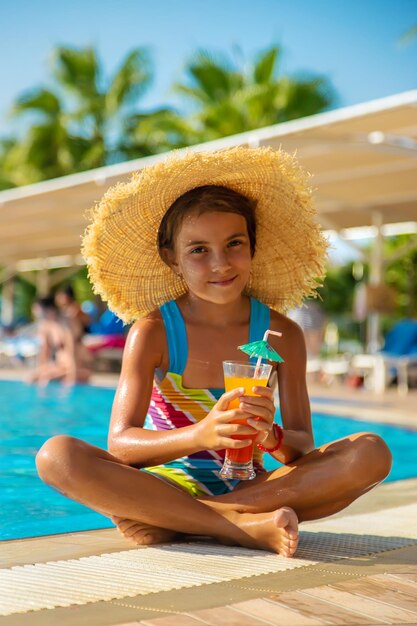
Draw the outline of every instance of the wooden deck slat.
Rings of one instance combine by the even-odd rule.
[[[211,626],[266,626],[266,621],[261,621],[249,614],[244,615],[242,612],[236,610],[231,606],[225,606],[223,607],[219,607],[195,611],[191,613],[192,616],[204,620],[204,624],[207,624]]]
[[[289,608],[294,609],[306,617],[316,618],[322,620],[322,623],[334,626],[348,626],[366,624],[380,624],[380,620],[376,618],[374,619],[368,616],[364,616],[349,610],[317,598],[310,598],[298,591],[296,592],[284,592],[270,599],[282,603]]]
[[[406,580],[413,582],[417,582],[417,572],[404,572],[406,573],[402,573],[394,574],[403,580],[408,581]]]
[[[385,587],[383,582],[373,581],[368,578],[354,580],[344,583],[333,584],[332,587],[350,592],[382,602],[386,603],[392,606],[404,609],[411,611],[417,617],[417,596],[402,592],[398,589]]]
[[[395,573],[385,573],[387,574],[376,575],[371,577],[371,579],[381,583],[389,587],[394,586],[400,590],[406,593],[414,594],[415,597],[417,597],[417,582],[407,579]]]
[[[117,626],[283,626],[356,626],[378,624],[406,624],[410,626],[417,626],[417,583],[406,577],[415,575],[412,571],[405,574],[379,574],[292,592],[285,592],[266,598],[253,599],[224,606],[173,615],[157,616],[140,621],[121,624]]]
[[[410,620],[414,619],[415,614],[410,611],[391,606],[387,604],[344,591],[333,586],[328,586],[309,589],[300,592],[310,597],[317,598],[333,603],[346,609],[349,609],[370,617],[379,619],[381,623],[394,624],[410,623]]]
[[[254,599],[230,605],[240,611],[244,614],[248,614],[268,622],[276,626],[283,626],[283,624],[294,626],[322,626],[323,622],[313,618],[307,617],[298,612],[280,605],[275,602],[270,601],[266,599]]]
[[[140,626],[204,626],[204,622],[184,614],[175,615],[146,619],[139,622]]]

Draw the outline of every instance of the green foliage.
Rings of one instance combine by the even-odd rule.
[[[228,56],[201,51],[194,54],[186,67],[184,80],[173,87],[182,98],[183,113],[165,105],[149,111],[140,110],[140,100],[150,87],[153,76],[153,68],[148,49],[136,48],[125,56],[112,76],[106,76],[95,50],[91,47],[79,48],[60,46],[51,54],[50,87],[39,86],[30,89],[19,96],[13,106],[14,117],[31,122],[23,136],[0,140],[0,189],[28,184],[98,167],[107,164],[154,154],[316,113],[329,107],[334,100],[334,92],[328,80],[322,77],[293,78],[278,74],[281,51],[277,45],[262,51],[249,63],[240,57],[239,61]]]
[[[356,283],[352,271],[352,262],[341,266],[328,266],[327,273],[323,286],[318,291],[322,300],[323,309],[331,316],[341,314],[352,311],[354,291]]]
[[[112,76],[106,76],[95,50],[90,47],[79,48],[60,46],[53,51],[48,86],[35,86],[18,96],[12,108],[13,115],[24,123],[25,131],[20,136],[0,139],[0,190],[33,183],[99,167],[107,164],[154,154],[316,113],[331,106],[335,95],[327,79],[316,77],[298,79],[278,74],[281,52],[277,45],[262,51],[249,64],[240,56],[240,60],[204,51],[194,54],[185,69],[184,80],[173,87],[182,98],[182,113],[166,105],[149,111],[141,109],[140,100],[150,87],[153,77],[153,68],[148,49],[137,47],[125,56]],[[84,269],[72,279],[79,301],[93,298]],[[19,294],[17,303],[19,312],[26,314],[33,294],[30,286],[19,280]]]
[[[12,110],[15,117],[24,120],[28,118],[31,123],[22,137],[2,141],[0,148],[0,188],[4,188],[28,184],[98,167],[118,160],[155,153],[154,141],[148,146],[144,139],[139,150],[133,151],[131,138],[126,135],[127,121],[132,114],[132,108],[149,87],[152,77],[152,69],[147,50],[139,48],[133,50],[124,58],[113,76],[108,78],[104,76],[99,59],[92,48],[80,48],[58,47],[52,55],[51,88],[35,87],[22,94],[16,99]]]
[[[39,112],[44,118],[53,118],[61,113],[61,105],[57,96],[49,90],[42,88],[26,91],[18,97],[14,104],[14,113],[19,114],[28,111]]]
[[[394,288],[397,293],[396,302],[395,317],[399,318],[410,317],[417,317],[417,236],[405,235],[399,235],[399,236],[388,238],[384,241],[384,257],[389,259],[390,255],[414,241],[415,245],[399,258],[387,266],[385,273],[384,280],[386,284]]]
[[[83,301],[90,300],[96,300],[92,290],[92,286],[88,278],[87,271],[87,267],[81,267],[79,271],[71,278],[71,284],[74,290],[75,296],[78,302],[82,303]]]
[[[173,86],[186,103],[191,103],[192,115],[188,118],[190,126],[200,142],[267,126],[320,112],[326,109],[334,102],[335,93],[328,79],[320,76],[305,77],[298,79],[279,74],[278,67],[281,53],[279,47],[272,47],[258,54],[252,63],[238,63],[226,56],[218,56],[202,51],[192,57],[186,68],[184,81]]]
[[[255,83],[260,84],[269,84],[273,80],[279,53],[280,52],[278,47],[274,47],[261,53],[255,62],[253,72],[253,78]]]
[[[119,146],[119,152],[130,158],[135,158],[152,154],[162,153],[168,151],[197,143],[198,139],[198,134],[191,128],[186,119],[182,118],[173,108],[162,108],[150,114],[140,114],[132,115],[125,121],[125,140],[123,144]]]
[[[385,238],[383,246],[383,256],[387,261],[383,275],[383,283],[393,288],[396,294],[394,307],[394,311],[390,314],[381,315],[381,328],[384,335],[400,319],[417,317],[417,240],[415,235],[401,235],[395,237]],[[364,333],[364,324],[361,329],[352,319],[352,314],[355,289],[358,284],[354,277],[354,263],[350,262],[342,266],[328,266],[327,275],[323,286],[319,291],[323,307],[329,318],[337,323],[341,336],[345,338],[359,338],[359,332]],[[405,246],[411,247],[391,263],[389,260],[392,254],[398,251]],[[365,262],[363,280],[367,282],[369,274],[369,265]],[[415,246],[410,245],[415,240]]]
[[[25,280],[23,276],[20,275],[16,277],[14,285],[14,302],[15,320],[19,322],[26,322],[32,319],[32,310],[31,312],[32,303],[36,295],[36,290],[33,285]]]

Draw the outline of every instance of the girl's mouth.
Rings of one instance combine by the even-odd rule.
[[[210,285],[211,284],[222,287],[225,286],[231,285],[237,277],[238,276],[235,276],[229,279],[218,281],[210,281]]]

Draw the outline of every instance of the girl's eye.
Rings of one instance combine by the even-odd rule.
[[[193,254],[199,254],[205,251],[206,249],[204,247],[200,246],[195,248],[194,248],[190,251],[192,255]]]
[[[240,240],[233,240],[228,243],[229,247],[235,247],[243,244],[244,243]]]

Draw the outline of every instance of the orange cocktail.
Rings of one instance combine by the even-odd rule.
[[[225,386],[225,392],[241,387],[245,388],[244,395],[252,396],[256,395],[253,391],[253,386],[267,386],[268,380],[271,372],[272,366],[268,364],[253,365],[245,362],[231,361],[223,362]],[[252,462],[253,452],[253,437],[249,435],[236,435],[232,438],[243,440],[248,439],[252,440],[252,444],[240,449],[227,449],[224,464],[220,473],[222,477],[231,478],[235,478],[243,480],[248,480],[255,477],[255,473]],[[240,402],[238,398],[229,403],[228,409],[239,408]],[[246,420],[237,420],[237,423],[246,423]]]

